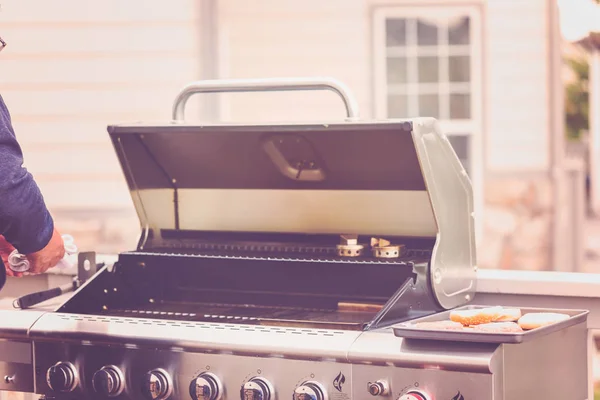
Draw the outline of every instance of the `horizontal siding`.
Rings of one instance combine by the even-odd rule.
[[[176,94],[176,89],[171,92],[169,85],[154,87],[101,89],[101,86],[95,89],[79,89],[48,91],[42,91],[33,89],[25,90],[3,90],[3,96],[14,111],[31,109],[33,115],[52,115],[67,112],[73,114],[89,114],[94,112],[107,113],[119,113],[125,109],[129,112],[135,113],[147,110],[163,110],[168,114],[173,100]],[[168,94],[172,96],[160,96],[156,94]]]
[[[548,0],[488,0],[486,17],[487,23],[486,61],[488,78],[488,124],[489,130],[486,135],[486,156],[488,169],[495,172],[527,170],[545,170],[549,168],[550,146],[551,135],[549,121],[552,112],[549,108],[549,57],[547,39],[548,33],[547,14]]]
[[[298,1],[294,0],[265,0],[258,2],[241,2],[234,0],[221,0],[219,4],[219,28],[224,52],[221,69],[224,77],[237,78],[250,78],[330,76],[347,84],[358,100],[362,116],[367,117],[371,115],[370,48],[370,36],[367,16],[369,11],[364,0],[333,0],[324,2],[317,0]],[[236,121],[267,121],[337,119],[344,118],[344,109],[340,99],[331,93],[323,92],[282,92],[265,94],[254,93],[226,95],[229,108],[225,118]]]
[[[131,121],[139,117],[139,114],[132,113],[128,115],[113,115],[100,116],[96,115],[95,120],[81,115],[76,116],[60,115],[51,115],[46,118],[40,115],[34,115],[20,114],[13,126],[18,135],[19,141],[27,153],[31,151],[38,151],[40,146],[63,146],[68,145],[72,146],[81,145],[82,149],[88,146],[109,145],[109,138],[107,130],[109,119],[114,122]],[[48,130],[48,125],[52,125],[52,131]]]
[[[35,172],[38,179],[51,180],[69,179],[75,181],[85,180],[86,175],[94,179],[121,179],[121,168],[113,148],[109,143],[99,144],[89,144],[75,143],[58,145],[40,144],[25,144],[21,146],[26,155],[24,166]],[[68,162],[56,162],[56,160],[65,160]],[[35,153],[35,157],[29,156]]]
[[[194,50],[194,41],[190,40],[197,32],[196,25],[188,23],[183,24],[176,21],[141,23],[114,24],[109,22],[93,24],[87,23],[83,24],[66,22],[50,24],[30,23],[21,23],[15,22],[2,25],[2,36],[11,46],[11,57],[15,58],[33,53],[38,56],[75,53],[82,55],[97,53],[115,53],[134,54],[143,52],[158,53],[187,53]],[[73,30],[77,30],[77,40],[73,40]],[[43,38],[43,47],[40,49],[40,38]]]
[[[57,180],[38,179],[39,186],[47,203],[52,210],[68,210],[72,212],[79,209],[88,210],[117,209],[132,208],[132,203],[130,195],[125,182],[121,180],[97,180],[91,177],[87,181],[83,181],[67,179]]]
[[[99,2],[84,2],[77,0],[4,0],[0,16],[1,34],[9,45],[2,53],[0,65],[0,91],[10,110],[16,132],[25,154],[25,165],[35,176],[51,209],[130,207],[131,202],[121,169],[107,134],[107,125],[133,121],[164,121],[170,119],[173,100],[183,85],[200,78],[200,10],[196,0],[175,0],[166,6],[164,0],[111,0]],[[197,116],[198,100],[192,99],[188,106],[190,117]]]
[[[101,57],[80,54],[77,58],[66,59],[53,57],[39,58],[12,58],[3,59],[0,65],[0,86],[3,90],[22,89],[55,90],[63,88],[95,88],[99,85],[108,85],[126,88],[131,87],[152,88],[159,84],[181,84],[182,76],[194,76],[197,71],[197,57],[191,52],[178,55],[165,55],[157,58],[156,54],[142,55],[129,54],[124,56],[106,54]],[[151,64],[152,68],[140,68],[143,62]],[[39,62],[44,63],[44,69],[39,68]],[[157,77],[157,72],[164,76]]]
[[[100,1],[90,0],[85,1],[79,0],[2,0],[3,23],[51,23],[74,22],[82,24],[96,23],[118,22],[131,24],[137,22],[163,22],[168,21],[186,23],[195,15],[196,11],[197,0],[172,0],[168,1],[162,0],[104,0]]]

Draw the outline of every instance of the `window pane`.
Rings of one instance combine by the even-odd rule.
[[[468,119],[471,117],[471,113],[470,94],[450,94],[450,119]]]
[[[417,23],[417,43],[420,45],[436,45],[438,42],[438,28],[436,25],[427,23],[420,20]]]
[[[418,57],[418,72],[419,82],[427,83],[438,82],[439,72],[439,64],[438,57]]]
[[[406,23],[405,19],[386,19],[386,43],[388,47],[395,46],[406,46]]]
[[[469,44],[470,40],[470,35],[469,37],[470,29],[470,22],[468,17],[464,17],[460,18],[457,18],[450,21],[449,30],[449,45],[465,45]]]
[[[396,57],[392,58],[387,58],[387,80],[388,84],[405,84],[407,81],[407,59],[404,57]]]
[[[469,152],[470,137],[463,135],[449,135],[448,139],[454,150],[460,160],[463,167],[470,176],[470,150]]]
[[[420,94],[419,97],[419,117],[428,117],[439,118],[439,94]]]
[[[387,114],[389,118],[406,118],[408,113],[408,101],[406,95],[392,95],[388,96],[387,109]]]
[[[450,82],[470,82],[470,56],[450,56],[449,59],[449,78]]]

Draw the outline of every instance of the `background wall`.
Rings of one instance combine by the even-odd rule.
[[[8,43],[0,61],[0,91],[12,114],[14,127],[25,154],[25,164],[37,180],[62,232],[74,235],[81,246],[108,252],[135,246],[139,229],[127,188],[106,129],[109,124],[136,121],[169,120],[173,100],[182,86],[201,77],[201,10],[196,0],[176,0],[167,4],[162,0],[111,0],[82,2],[78,0],[3,0],[0,15],[0,25],[3,39]],[[188,110],[191,117],[198,108],[197,99],[192,99]]]
[[[184,84],[200,78],[245,78],[295,76],[333,76],[345,82],[357,97],[363,119],[375,117],[380,80],[375,63],[375,11],[384,6],[410,11],[416,2],[401,0],[304,0],[268,0],[241,2],[234,0],[178,0],[167,3],[163,0],[93,1],[83,5],[79,0],[4,0],[0,20],[3,38],[9,43],[0,60],[0,90],[13,115],[14,125],[25,152],[26,167],[35,175],[56,218],[61,231],[75,235],[82,246],[112,252],[134,247],[139,229],[129,195],[106,130],[108,124],[136,120],[169,120],[173,98]],[[476,66],[482,78],[477,89],[481,94],[481,125],[470,154],[475,160],[473,171],[475,190],[482,206],[478,211],[483,233],[479,251],[482,268],[551,269],[551,253],[556,176],[552,176],[553,137],[559,134],[551,122],[557,112],[551,94],[562,87],[551,76],[551,54],[555,44],[549,40],[554,24],[549,15],[553,0],[473,0],[467,4],[481,10],[481,59]],[[289,93],[210,95],[192,97],[186,111],[189,119],[217,117],[235,121],[285,121],[343,118],[345,108],[335,94],[329,92]],[[439,1],[421,0],[417,5],[435,11],[458,4],[450,0]],[[200,113],[220,108],[220,113]]]

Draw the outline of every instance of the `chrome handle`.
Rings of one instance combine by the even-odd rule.
[[[356,100],[347,86],[338,80],[331,78],[273,78],[271,79],[239,79],[209,80],[193,82],[185,86],[178,95],[173,105],[172,116],[174,121],[181,122],[185,120],[185,107],[188,100],[193,94],[202,93],[249,92],[284,91],[315,90],[329,90],[338,94],[342,99],[346,108],[347,118],[352,120],[358,119],[359,115],[358,106]]]

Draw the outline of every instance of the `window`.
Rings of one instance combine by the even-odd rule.
[[[450,20],[439,21],[420,18],[404,18],[390,17],[385,20],[386,48],[387,113],[389,117],[404,117],[429,116],[442,120],[467,120],[471,118],[470,93],[471,74],[470,17],[461,17]]]
[[[402,6],[378,9],[375,13],[374,28],[375,106],[377,118],[433,117],[439,120],[442,129],[449,139],[473,184],[475,200],[475,210],[481,222],[481,212],[483,208],[482,115],[483,109],[480,13],[477,7],[432,6],[408,7]],[[482,228],[478,225],[478,238]]]

